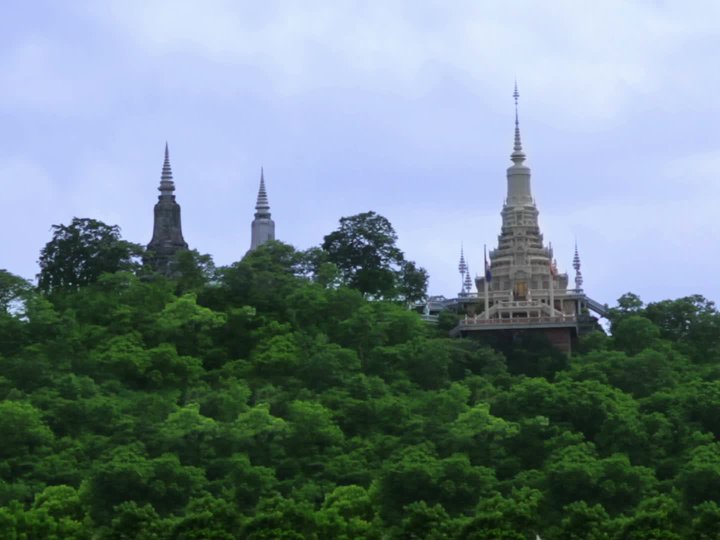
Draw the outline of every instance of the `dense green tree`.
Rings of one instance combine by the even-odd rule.
[[[22,316],[28,301],[33,295],[32,287],[29,282],[20,277],[0,269],[0,355],[7,354],[15,354],[26,341],[26,329],[22,322]]]
[[[317,518],[313,506],[304,501],[297,501],[279,497],[264,500],[257,508],[256,511],[242,530],[241,536],[250,540],[314,540],[319,538]]]
[[[112,520],[109,526],[103,529],[103,536],[113,540],[161,540],[167,537],[172,523],[162,519],[150,504],[139,505],[134,501],[122,502],[114,507]]]
[[[679,540],[686,537],[684,533],[686,529],[683,517],[677,501],[666,495],[661,495],[643,500],[631,517],[627,519],[619,536],[624,539],[633,540]]]
[[[43,421],[40,411],[29,403],[7,400],[0,402],[0,433],[2,433],[2,444],[0,444],[0,458],[2,462],[0,469],[0,477],[6,481],[11,481],[31,472],[37,460],[43,455],[49,452],[54,437],[52,432]]]
[[[217,270],[218,281],[200,293],[200,303],[217,310],[248,305],[275,317],[284,311],[285,300],[303,280],[302,277],[305,271],[303,254],[291,246],[278,241],[270,241],[247,253],[243,260]]]
[[[30,293],[32,286],[28,281],[3,269],[0,269],[0,312],[6,312],[13,307],[14,303],[22,301]]]
[[[453,536],[456,532],[456,525],[441,504],[437,504],[430,506],[424,501],[407,504],[404,509],[404,516],[401,523],[398,536],[402,538],[419,538],[431,540],[442,540]]]
[[[535,539],[542,519],[540,507],[542,499],[542,492],[529,488],[524,488],[513,491],[508,497],[504,497],[499,494],[481,500],[476,508],[473,516],[464,526],[461,531],[460,537],[469,539],[478,540],[489,538],[507,540],[528,540]]]
[[[448,338],[440,326],[432,328],[400,301],[413,296],[401,287],[415,267],[402,258],[390,264],[393,291],[380,294],[349,287],[349,275],[321,248],[301,252],[280,242],[270,242],[214,273],[210,261],[191,251],[177,257],[178,271],[168,277],[110,267],[86,282],[34,290],[20,278],[0,271],[0,538],[144,539],[316,538],[320,539],[445,538],[593,539],[717,538],[718,522],[720,368],[715,363],[718,342],[716,306],[700,296],[645,304],[634,295],[626,294],[610,312],[613,334],[583,337],[579,351],[568,357],[531,338],[492,343]]]
[[[198,404],[189,404],[170,413],[158,432],[159,439],[158,443],[162,452],[169,452],[178,457],[185,464],[199,465],[206,459],[214,456],[213,444],[218,435],[219,428],[213,419],[200,415]]]
[[[402,450],[398,455],[384,466],[376,487],[376,496],[385,518],[391,522],[399,522],[405,506],[413,502],[422,501],[432,505],[439,502],[440,494],[440,484],[442,476],[442,464],[431,447],[427,445],[410,447]]]
[[[699,446],[691,451],[689,461],[682,467],[679,479],[683,492],[684,500],[687,505],[692,507],[707,501],[720,502],[720,492],[716,489],[720,482],[720,443],[714,443],[709,445]]]
[[[239,537],[242,526],[242,520],[235,507],[231,502],[206,495],[202,497],[191,500],[182,516],[173,527],[169,537],[178,540],[234,540]]]
[[[397,235],[389,220],[371,211],[340,219],[340,228],[325,237],[322,246],[328,255],[328,260],[337,266],[346,284],[374,298],[401,299],[411,302],[425,297],[428,277],[426,271],[410,261],[405,260],[404,253],[396,246]]]
[[[561,531],[557,533],[559,537],[569,540],[612,540],[616,537],[614,529],[618,526],[613,522],[601,504],[588,505],[585,501],[579,501],[567,505],[563,509],[563,516],[560,527]]]
[[[121,239],[119,226],[110,226],[100,221],[86,218],[74,218],[69,225],[53,225],[53,237],[42,250],[39,258],[40,272],[38,276],[38,287],[45,292],[52,292],[62,289],[75,289],[80,286],[96,281],[103,273],[111,273],[124,270],[135,270],[139,268],[139,258],[142,253],[142,247]]]
[[[660,334],[660,330],[651,320],[639,315],[632,315],[622,319],[613,326],[613,337],[617,347],[631,354],[636,354],[656,344]]]
[[[694,538],[701,540],[717,540],[720,536],[720,506],[713,501],[707,501],[693,508],[692,533]]]
[[[608,318],[614,323],[619,320],[627,316],[641,314],[644,307],[644,303],[638,295],[628,292],[620,297],[617,302],[617,306],[611,308]]]
[[[660,329],[660,333],[663,338],[675,343],[681,351],[685,352],[693,359],[699,362],[712,362],[720,359],[720,314],[717,310],[714,303],[699,295],[695,295],[674,300],[667,300],[648,304],[645,310],[645,316],[652,321]]]
[[[276,464],[278,459],[282,457],[286,439],[289,435],[288,425],[286,421],[271,414],[267,404],[258,404],[239,415],[231,427],[233,429],[238,449],[246,453],[255,464],[268,465]]]
[[[42,505],[26,509],[18,502],[14,501],[4,508],[0,508],[0,538],[9,540],[22,539],[73,540],[88,540],[92,539],[92,533],[82,522],[62,513],[54,514]]]
[[[196,250],[180,250],[174,256],[169,265],[169,274],[173,276],[173,280],[176,286],[176,293],[181,294],[189,292],[198,292],[209,285],[214,284],[217,270],[211,256],[207,254],[201,254]]]

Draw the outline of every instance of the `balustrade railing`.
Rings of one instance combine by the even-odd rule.
[[[486,326],[497,325],[520,324],[545,324],[568,323],[577,323],[577,318],[573,314],[566,316],[556,316],[526,317],[502,318],[490,318],[486,319],[481,317],[468,317],[459,321],[460,326]]]

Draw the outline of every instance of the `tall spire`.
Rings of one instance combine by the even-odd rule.
[[[581,269],[581,264],[577,244],[575,241],[575,248],[573,260],[573,267],[575,271],[575,288],[578,290],[582,290],[583,280]]]
[[[515,106],[515,131],[513,151],[510,156],[513,163],[507,170],[507,174],[508,190],[505,205],[513,208],[534,206],[530,183],[530,169],[525,163],[526,154],[523,151],[520,134],[518,108],[518,103],[519,93],[517,87],[517,83],[515,83],[513,95]]]
[[[269,202],[266,189],[264,177],[264,170],[261,166],[261,171],[260,184],[255,209],[254,219],[251,228],[251,250],[268,241],[275,239],[275,225],[271,217]]]
[[[524,161],[526,156],[523,151],[522,146],[519,125],[518,102],[519,94],[517,85],[517,81],[515,81],[513,96],[515,104],[515,124],[514,141],[513,152],[511,155],[511,160],[518,165]]]
[[[181,222],[181,210],[179,205],[176,201],[174,193],[175,189],[170,162],[168,145],[166,141],[159,191],[161,191],[154,209],[154,217],[153,236],[147,247],[148,254],[145,260],[160,272],[169,275],[174,271],[170,264],[175,254],[180,250],[189,249],[183,237]]]
[[[164,161],[162,169],[160,185],[158,189],[161,193],[161,196],[172,196],[175,189],[170,162],[168,144],[166,141],[164,157]]]

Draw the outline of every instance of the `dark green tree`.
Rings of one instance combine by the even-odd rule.
[[[181,294],[189,292],[199,292],[204,287],[214,282],[216,278],[217,271],[211,256],[207,254],[201,254],[196,250],[179,250],[170,261],[169,266],[169,274],[173,279],[176,284],[176,293]]]
[[[22,318],[28,301],[33,295],[33,287],[28,281],[5,270],[0,269],[0,355],[17,351],[24,342],[24,334],[26,329],[22,322]]]
[[[612,332],[615,343],[618,348],[630,354],[637,354],[647,348],[652,347],[660,336],[660,329],[651,321],[645,317],[638,315],[632,315],[623,318],[613,325]]]
[[[122,239],[118,225],[110,226],[98,220],[86,218],[74,218],[69,225],[52,225],[53,237],[42,250],[39,258],[40,272],[38,276],[38,287],[47,294],[62,289],[71,290],[95,281],[104,273],[110,273],[126,270],[134,271],[139,268],[142,247]]]
[[[694,295],[674,300],[667,300],[648,304],[644,315],[649,319],[659,328],[661,337],[673,342],[692,359],[699,362],[717,362],[720,358],[720,314],[717,310],[715,304],[700,295]]]
[[[428,276],[426,271],[411,261],[406,260],[403,253],[396,245],[397,235],[391,224],[385,217],[370,211],[348,217],[340,218],[340,228],[325,237],[322,247],[328,254],[328,260],[337,266],[346,284],[373,298],[400,299],[410,302],[423,298],[426,292]]]
[[[14,303],[22,301],[30,292],[32,288],[31,284],[26,280],[3,269],[0,269],[0,311],[7,311],[12,308]]]

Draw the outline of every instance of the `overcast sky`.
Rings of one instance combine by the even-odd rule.
[[[620,295],[631,290],[648,302],[696,293],[720,301],[720,68],[720,3],[711,1],[374,1],[81,1],[13,1],[3,2],[0,41],[0,267],[29,278],[36,274],[38,253],[51,236],[50,225],[88,216],[121,226],[124,238],[144,244],[150,240],[164,145],[168,140],[186,241],[221,265],[239,260],[249,247],[252,215],[262,164],[278,238],[303,249],[320,243],[342,217],[373,209],[393,222],[406,255],[430,271],[430,293],[451,296],[461,288],[457,265],[461,241],[472,272],[481,270],[483,244],[496,245],[513,136],[513,80],[519,80],[521,130],[545,241],[552,241],[561,271],[570,271],[575,238],[580,248],[586,292],[597,300],[613,304]]]

